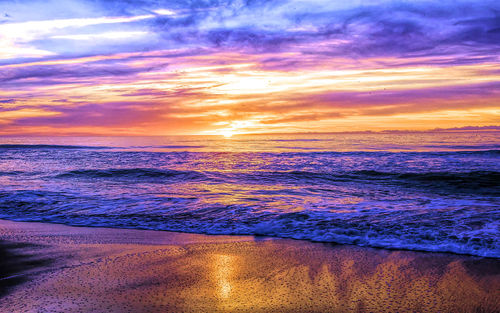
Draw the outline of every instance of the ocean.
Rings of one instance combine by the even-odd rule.
[[[144,229],[216,234],[259,235],[384,248],[444,252],[500,258],[500,131],[452,132],[264,135],[238,135],[231,138],[212,136],[131,137],[0,137],[0,219],[60,223],[70,225]]]

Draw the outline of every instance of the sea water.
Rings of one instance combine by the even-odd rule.
[[[266,135],[240,135],[229,138],[210,136],[130,137],[0,137],[0,218],[21,221],[53,222],[73,225],[147,229],[217,234],[261,235],[385,248],[448,252],[500,258],[500,132],[475,132],[381,133]]]

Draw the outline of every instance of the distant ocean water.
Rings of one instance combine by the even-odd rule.
[[[272,236],[386,248],[462,253],[500,258],[500,132],[437,132],[433,133],[272,135],[240,136],[229,139],[207,136],[153,137],[120,138],[116,137],[0,138],[0,218],[22,221],[52,222],[73,225],[150,229],[216,234],[243,234]]]

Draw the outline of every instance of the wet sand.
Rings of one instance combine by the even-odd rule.
[[[228,311],[253,312],[500,312],[500,260],[445,254],[386,250],[281,239],[260,238],[249,236],[212,236],[167,232],[76,227],[49,224],[0,221],[0,234],[1,278],[12,277],[1,281],[0,312],[207,312]]]

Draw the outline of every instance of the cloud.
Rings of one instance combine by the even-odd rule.
[[[496,117],[499,97],[500,5],[497,1],[400,1],[252,0],[135,0],[80,0],[6,1],[0,3],[0,49],[0,102],[9,113],[9,132],[30,127],[79,127],[103,130],[116,127],[147,133],[153,129],[201,132],[227,124],[234,128],[283,127],[321,127],[333,122],[360,123],[366,119],[383,119],[385,123],[396,116],[421,118],[414,125],[429,123],[421,114],[438,117],[453,109],[455,117],[477,109],[484,123]]]
[[[344,4],[328,1],[317,1],[310,3],[294,1],[67,1],[61,1],[83,8],[91,17],[85,17],[71,11],[68,17],[57,19],[19,22],[0,25],[11,30],[6,38],[11,41],[10,46],[24,45],[24,49],[62,55],[75,53],[74,40],[105,39],[90,46],[82,45],[84,54],[117,52],[117,47],[106,43],[106,34],[121,33],[125,27],[129,33],[150,33],[145,38],[132,38],[119,47],[120,52],[128,52],[186,47],[205,48],[209,47],[234,51],[242,50],[263,53],[270,51],[296,51],[306,54],[352,57],[394,56],[399,57],[444,55],[452,53],[461,57],[497,52],[500,44],[500,4],[492,1],[429,2],[425,1],[378,1],[371,5]],[[47,10],[42,10],[42,18],[49,18]],[[49,1],[48,6],[55,7],[55,3]],[[170,14],[157,14],[162,11]]]
[[[41,86],[46,85],[78,83],[95,83],[101,78],[109,77],[113,78],[124,77],[130,77],[138,73],[143,73],[167,66],[167,64],[161,63],[153,65],[139,66],[132,66],[114,61],[109,61],[105,62],[95,62],[79,64],[61,65],[39,65],[24,67],[5,68],[0,73],[0,81],[7,90],[11,86],[17,89],[24,86],[30,85]]]
[[[17,101],[14,99],[3,99],[5,100],[0,100],[0,103],[7,104],[14,103]]]

